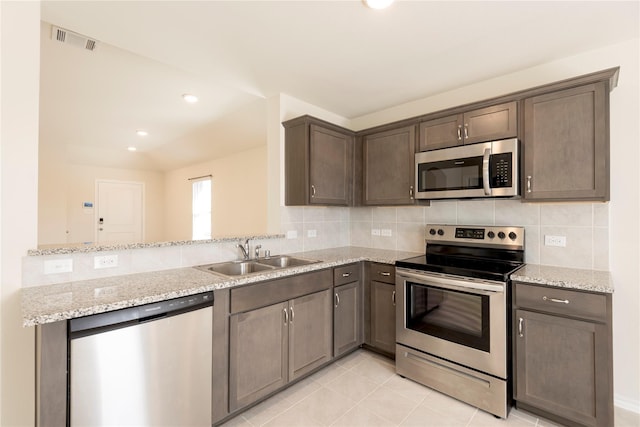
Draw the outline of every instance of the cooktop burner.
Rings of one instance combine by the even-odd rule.
[[[509,279],[509,275],[521,267],[524,261],[524,229],[520,227],[494,227],[435,225],[428,225],[425,255],[396,261],[396,266],[422,271],[505,282]]]

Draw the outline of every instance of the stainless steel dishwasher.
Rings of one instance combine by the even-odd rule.
[[[212,356],[212,336],[213,292],[196,295],[74,319],[69,322],[69,403],[68,422],[72,427],[83,426],[211,426]]]

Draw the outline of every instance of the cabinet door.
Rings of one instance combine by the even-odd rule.
[[[371,345],[381,350],[391,354],[395,353],[395,321],[396,317],[395,296],[395,285],[375,281],[371,281],[370,300],[371,298]]]
[[[360,344],[360,330],[361,326],[360,317],[360,289],[359,282],[353,282],[334,288],[334,356],[337,357],[352,349],[357,348]]]
[[[333,318],[331,289],[323,291],[291,300],[289,306],[289,380],[293,380],[307,373],[329,361],[332,356],[332,332]]]
[[[364,205],[392,205],[413,204],[414,167],[415,155],[415,125],[365,136],[363,141],[364,159]]]
[[[507,103],[483,108],[464,113],[463,124],[463,132],[464,144],[469,144],[511,138],[517,136],[517,101]]]
[[[353,137],[316,125],[310,125],[310,132],[309,165],[310,197],[309,202],[313,204],[328,205],[349,205],[351,201],[351,180],[353,156]]]
[[[243,407],[276,390],[287,383],[288,350],[288,303],[281,303],[243,313],[235,314],[230,317],[230,351],[229,402],[230,412]]]
[[[598,83],[529,98],[524,101],[524,183],[523,195],[526,200],[592,200],[605,201],[609,199],[608,93],[605,89],[605,83]]]
[[[607,396],[609,388],[605,375],[608,358],[607,334],[605,325],[521,310],[515,310],[515,331],[516,373],[515,400],[588,426],[603,426],[608,424],[611,419],[607,405]]]
[[[419,145],[419,151],[425,151],[461,145],[463,144],[463,135],[462,131],[463,115],[459,114],[426,121],[420,123],[419,136],[420,140]]]

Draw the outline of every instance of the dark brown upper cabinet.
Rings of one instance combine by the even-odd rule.
[[[363,205],[405,205],[414,203],[414,195],[416,128],[415,124],[398,128],[370,134],[363,136]]]
[[[420,138],[419,151],[425,151],[461,145],[516,137],[518,133],[517,124],[517,101],[500,104],[458,113],[421,122],[419,132]]]
[[[282,123],[285,129],[285,205],[289,206],[302,205],[325,205],[348,206],[353,205],[353,168],[354,132],[309,116],[302,116]]]
[[[609,201],[609,93],[607,80],[601,82],[535,96],[524,100],[524,149],[523,196],[526,201],[580,200]]]

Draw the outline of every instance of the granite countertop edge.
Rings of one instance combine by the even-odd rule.
[[[22,288],[21,292],[23,323],[24,328],[107,312],[205,292],[251,284],[319,270],[362,261],[367,261],[394,264],[396,260],[420,255],[412,252],[353,247],[336,248],[287,254],[289,255],[319,261],[312,264],[275,270],[264,273],[253,274],[237,278],[228,277],[206,272],[193,267],[156,271],[49,285]]]
[[[511,275],[511,280],[531,284],[578,290],[583,291],[603,293],[614,293],[613,283],[610,272],[602,270],[581,269],[562,267],[534,264],[525,264],[524,266]]]

